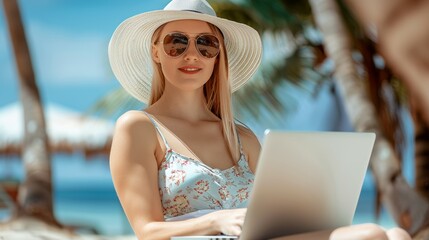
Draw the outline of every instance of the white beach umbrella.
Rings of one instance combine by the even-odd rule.
[[[47,126],[47,133],[49,138],[49,142],[52,152],[64,152],[69,153],[77,151],[83,152],[87,157],[96,154],[108,154],[110,148],[114,125],[113,122],[104,119],[84,115],[80,113],[55,104],[48,104],[44,106],[45,112],[45,118]],[[13,103],[0,109],[0,155],[18,155],[21,151],[23,140],[23,115],[21,103]]]

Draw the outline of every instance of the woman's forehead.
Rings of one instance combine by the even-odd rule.
[[[213,33],[208,23],[204,21],[196,20],[178,20],[167,23],[166,25],[165,25],[162,32],[165,33],[173,32],[174,31],[192,34],[195,33]]]

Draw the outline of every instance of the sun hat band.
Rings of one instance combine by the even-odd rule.
[[[252,28],[246,25],[225,19],[216,17],[214,10],[204,1],[200,0],[174,0],[163,10],[153,11],[139,14],[127,19],[119,25],[113,34],[109,44],[109,58],[112,70],[118,80],[125,90],[129,92],[132,96],[145,103],[147,103],[150,97],[153,71],[151,52],[151,39],[154,32],[157,28],[166,23],[177,20],[199,20],[208,22],[218,27],[224,36],[225,50],[228,56],[229,76],[232,92],[234,92],[250,79],[255,72],[261,61],[262,49],[261,41],[258,33]],[[182,4],[184,2],[195,2],[194,6],[190,7]],[[179,8],[173,4],[182,6],[180,10],[168,10],[172,8]]]

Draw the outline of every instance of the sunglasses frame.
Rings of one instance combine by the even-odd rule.
[[[214,35],[215,34],[206,33],[198,34],[197,36],[191,37],[188,35],[182,32],[170,32],[164,36],[162,41],[158,41],[157,43],[162,43],[163,45],[163,50],[166,55],[172,58],[176,58],[182,56],[189,48],[190,44],[190,40],[193,39],[195,45],[196,51],[197,49],[198,54],[206,59],[211,59],[215,58],[219,55],[220,51],[220,43],[219,38]],[[164,42],[166,37],[169,36],[173,35],[175,34],[182,35],[186,37],[188,42],[184,51],[180,54],[176,56],[172,56],[166,52],[165,45],[165,43]],[[216,54],[212,57],[208,57],[203,55],[198,47],[197,39],[203,36],[207,36],[214,37],[217,41],[218,45],[217,48],[218,50]]]

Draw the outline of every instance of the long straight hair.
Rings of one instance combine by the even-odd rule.
[[[211,76],[204,86],[204,94],[206,101],[206,108],[221,119],[224,139],[227,143],[228,148],[231,155],[237,161],[234,161],[234,165],[236,165],[241,155],[240,146],[238,142],[238,137],[234,121],[231,100],[231,89],[229,79],[228,57],[226,51],[222,33],[217,27],[209,23],[207,23],[220,42],[220,50]],[[160,64],[152,60],[153,68],[153,74],[151,94],[148,106],[152,105],[159,100],[163,93],[165,88],[165,78]],[[152,38],[152,43],[154,44],[159,41],[160,34],[165,24],[164,24],[155,31]]]

